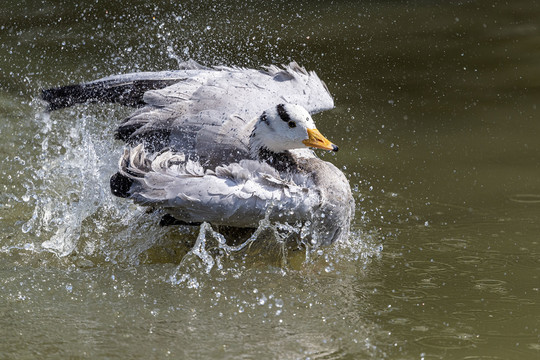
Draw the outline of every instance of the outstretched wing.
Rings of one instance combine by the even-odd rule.
[[[272,208],[269,220],[293,223],[297,221],[306,221],[321,204],[321,195],[306,176],[300,184],[297,175],[295,181],[281,179],[276,170],[265,163],[251,160],[247,160],[219,167],[214,171],[206,170],[199,164],[185,158],[183,154],[166,151],[149,158],[141,145],[130,150],[126,149],[120,164],[120,173],[131,182],[128,196],[141,205],[158,207],[165,210],[178,220],[188,223],[208,222],[236,227],[252,227],[264,218],[268,208]]]
[[[94,103],[119,103],[127,106],[140,107],[145,105],[143,97],[146,92],[152,90],[161,89],[176,83],[185,78],[185,74],[184,70],[199,70],[210,69],[199,64],[192,60],[188,60],[180,65],[179,70],[155,72],[144,72],[110,76],[97,80],[85,83],[64,86],[42,90],[41,96],[43,100],[47,101],[49,111],[56,110],[87,102]]]
[[[309,72],[294,62],[281,68],[274,66],[267,67],[263,70],[228,67],[207,68],[192,61],[181,64],[181,70],[163,72],[130,74],[110,77],[88,83],[43,91],[43,98],[49,102],[49,109],[55,109],[86,101],[97,102],[115,102],[135,106],[144,105],[124,121],[117,130],[116,137],[132,144],[145,142],[149,150],[156,151],[168,147],[187,153],[193,153],[215,159],[220,154],[223,160],[238,160],[247,157],[247,144],[253,125],[252,120],[261,115],[263,111],[280,103],[294,103],[302,106],[312,114],[334,107],[334,102],[326,86],[314,72]]]

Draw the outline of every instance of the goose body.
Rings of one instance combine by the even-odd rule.
[[[139,108],[120,124],[114,135],[127,143],[117,172],[111,179],[111,191],[117,196],[129,198],[142,205],[161,209],[181,223],[194,224],[204,222],[235,227],[254,228],[267,216],[271,222],[287,223],[302,229],[302,241],[311,246],[327,245],[347,236],[354,211],[354,203],[349,184],[344,174],[332,164],[317,157],[310,147],[337,151],[337,147],[317,131],[310,115],[334,107],[333,100],[326,86],[316,75],[293,63],[281,68],[271,66],[261,70],[226,67],[204,67],[190,60],[175,71],[118,75],[83,84],[45,90],[42,97],[49,102],[49,109],[53,110],[84,102],[115,102]]]

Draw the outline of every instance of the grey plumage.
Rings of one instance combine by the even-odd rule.
[[[303,116],[312,124],[309,115],[301,115],[304,110],[312,114],[335,107],[326,85],[313,72],[309,72],[295,63],[282,67],[270,66],[260,70],[230,67],[205,67],[191,61],[183,64],[180,70],[154,73],[144,73],[113,76],[78,86],[96,89],[88,97],[88,101],[117,101],[116,88],[129,89],[130,84],[151,84],[152,88],[140,94],[127,94],[125,104],[135,106],[144,105],[121,123],[116,132],[116,137],[126,141],[128,145],[120,161],[118,178],[122,181],[122,193],[142,205],[161,208],[175,218],[187,223],[207,222],[238,227],[257,227],[260,220],[269,214],[270,220],[301,226],[308,235],[304,240],[314,245],[325,245],[347,236],[354,209],[354,203],[347,178],[335,166],[318,158],[311,150],[286,147],[280,152],[267,151],[264,137],[257,138],[257,133],[271,130],[271,123],[266,118],[269,109],[279,112],[281,125],[296,129],[296,123],[304,121]],[[78,93],[74,103],[84,102],[84,93]],[[288,111],[297,112],[292,124]],[[55,99],[57,103],[70,105],[70,101]],[[257,125],[262,123],[269,128],[257,129]],[[61,96],[61,88],[54,91]]]
[[[142,73],[141,78],[152,80],[177,78],[180,82],[162,89],[145,92],[143,99],[147,106],[136,111],[119,126],[117,134],[129,143],[136,144],[142,141],[148,142],[154,152],[166,147],[199,155],[202,162],[207,161],[215,165],[225,161],[239,160],[246,156],[248,141],[254,125],[253,119],[261,115],[264,110],[280,103],[299,104],[312,114],[335,107],[334,102],[326,86],[316,75],[293,63],[283,68],[272,66],[262,70],[226,67],[205,68],[193,62],[183,65],[184,70],[154,73],[154,77],[150,79],[150,74]],[[127,76],[128,81],[134,81],[135,75],[123,75],[103,79],[122,83],[122,77]],[[153,142],[157,136],[157,144]]]

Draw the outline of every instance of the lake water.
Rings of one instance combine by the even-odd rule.
[[[26,1],[3,4],[0,14],[0,228],[0,358],[32,359],[39,358],[114,358],[437,359],[536,359],[540,358],[540,3],[533,1],[276,2],[242,1],[215,2],[132,1],[123,5],[110,1]],[[350,180],[358,207],[350,239],[310,255],[284,248],[268,236],[239,252],[221,250],[210,232],[201,235],[207,250],[198,255],[189,251],[200,230],[180,227],[159,228],[159,217],[109,193],[108,178],[115,172],[123,144],[112,139],[115,125],[131,110],[116,106],[84,105],[46,115],[38,96],[42,88],[90,80],[117,73],[174,69],[179,61],[191,58],[205,64],[255,66],[296,61],[319,74],[335,97],[337,108],[314,117],[320,131],[341,147],[338,154],[319,154],[344,170]]]

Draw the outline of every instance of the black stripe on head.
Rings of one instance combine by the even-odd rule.
[[[276,106],[278,114],[283,121],[287,122],[291,121],[290,116],[284,107],[286,105],[282,104],[280,104]]]

